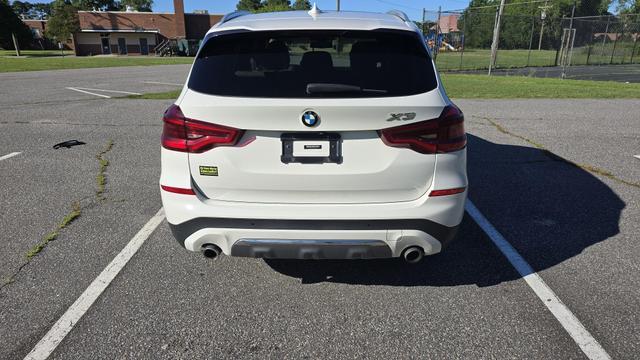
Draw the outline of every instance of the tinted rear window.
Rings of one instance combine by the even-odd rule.
[[[404,96],[422,93],[435,89],[437,85],[433,67],[428,54],[417,35],[406,31],[284,31],[244,32],[218,35],[207,40],[196,60],[188,84],[189,88],[202,93],[225,96],[293,98],[322,97],[338,98],[349,97],[375,97]]]

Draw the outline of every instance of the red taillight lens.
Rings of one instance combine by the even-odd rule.
[[[440,196],[445,196],[457,194],[464,192],[466,190],[465,186],[460,188],[456,188],[439,190],[432,190],[429,195],[429,196],[433,197]]]
[[[379,131],[379,135],[386,145],[396,147],[404,147],[409,148],[420,153],[428,154],[443,153],[459,150],[466,146],[466,134],[464,128],[464,117],[462,112],[454,105],[449,105],[444,108],[439,118],[431,120],[385,129]]]
[[[187,195],[195,195],[195,192],[190,188],[180,188],[161,185],[162,190],[173,193]]]
[[[242,136],[243,131],[238,129],[199,121],[187,118],[183,115],[180,108],[176,105],[172,105],[166,111],[163,117],[164,124],[162,138],[162,146],[168,149],[178,151],[194,153],[201,153],[218,146],[234,146]]]

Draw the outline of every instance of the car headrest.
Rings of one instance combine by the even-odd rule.
[[[256,62],[258,67],[265,70],[283,70],[289,68],[290,60],[289,48],[284,42],[275,40],[269,42],[261,53],[255,57]]]
[[[377,64],[382,60],[380,58],[381,52],[377,43],[371,42],[358,42],[353,44],[351,49],[350,56],[351,68],[355,70],[374,70],[377,68]]]
[[[304,53],[300,63],[301,67],[306,70],[317,71],[328,71],[333,70],[333,64],[331,55],[327,52],[323,51],[312,51]]]

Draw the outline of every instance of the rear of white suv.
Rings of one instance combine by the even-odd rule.
[[[423,254],[437,254],[454,236],[462,218],[466,196],[466,142],[461,111],[446,97],[421,35],[410,21],[398,15],[342,12],[321,13],[293,12],[238,16],[226,19],[207,33],[181,96],[165,113],[162,140],[162,172],[160,181],[163,205],[174,236],[186,249],[214,257],[220,254],[250,257],[316,259],[360,259],[404,256],[408,261],[419,261]]]

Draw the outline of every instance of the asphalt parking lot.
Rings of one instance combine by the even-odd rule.
[[[411,267],[397,261],[280,261],[224,257],[214,262],[180,248],[163,220],[157,227],[147,225],[162,214],[158,188],[160,115],[172,101],[117,99],[103,96],[173,90],[185,79],[188,65],[74,70],[0,74],[0,230],[0,359],[23,358],[35,349],[56,358],[555,358],[576,359],[606,355],[618,359],[635,359],[640,349],[640,184],[640,147],[639,100],[459,100],[469,134],[469,198],[486,220],[485,224],[467,213],[457,240],[442,253]],[[81,318],[61,325],[70,331],[56,334],[56,348],[37,347],[69,312],[92,284],[133,239],[141,245],[90,306],[81,307]],[[532,270],[524,274],[511,264],[487,224],[515,249]],[[55,230],[58,236],[30,260],[25,255]],[[53,144],[74,138],[86,144],[54,150]],[[59,230],[62,221],[77,208],[80,216]],[[554,295],[540,298],[538,278]],[[586,332],[577,335],[571,315]],[[98,176],[106,176],[103,190]],[[568,312],[554,312],[561,304]]]

